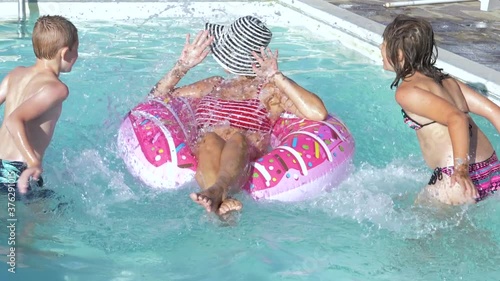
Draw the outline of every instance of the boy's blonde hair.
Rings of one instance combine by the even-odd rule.
[[[61,16],[47,16],[49,15],[39,17],[33,29],[32,40],[34,52],[38,59],[53,59],[61,48],[68,47],[70,50],[78,40],[78,33],[76,27],[67,19]]]

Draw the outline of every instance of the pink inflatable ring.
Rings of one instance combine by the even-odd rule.
[[[355,148],[355,142],[347,127],[336,117],[330,114],[325,121],[312,121],[285,114],[275,123],[272,132],[272,149],[264,156],[251,163],[251,176],[243,188],[255,199],[268,199],[284,201],[298,201],[318,196],[323,190],[335,187],[348,177],[352,171],[352,159]],[[193,142],[197,132],[194,116],[195,101],[182,98],[167,101],[152,99],[140,104],[130,111],[124,119],[118,131],[118,150],[129,171],[147,185],[154,188],[177,188],[193,181],[197,165],[196,160],[188,144]]]

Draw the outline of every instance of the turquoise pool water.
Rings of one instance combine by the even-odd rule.
[[[303,30],[272,27],[275,37],[271,47],[280,49],[280,67],[289,76],[323,98],[329,110],[343,119],[357,140],[354,174],[336,189],[312,201],[294,203],[256,202],[244,194],[239,195],[246,207],[233,226],[224,226],[192,203],[187,195],[197,186],[175,191],[154,191],[132,178],[115,152],[117,129],[124,114],[144,98],[150,88],[174,62],[182,48],[185,33],[196,33],[204,21],[156,18],[146,22],[75,22],[80,32],[80,57],[72,73],[61,76],[71,91],[44,164],[46,187],[57,191],[58,197],[27,206],[17,203],[18,226],[16,233],[17,249],[16,274],[7,273],[6,254],[8,229],[0,226],[0,280],[142,280],[427,280],[499,280],[500,204],[497,196],[475,206],[434,210],[414,206],[412,201],[431,175],[421,158],[414,132],[405,127],[389,86],[393,76],[357,53],[342,46],[339,42],[327,40]],[[14,66],[31,64],[33,60],[30,38],[18,39],[16,24],[0,23],[0,79]],[[210,58],[190,72],[182,83],[192,82],[210,74],[223,75],[214,61]],[[492,126],[478,119],[480,125],[500,150],[499,136]],[[6,197],[0,197],[0,221],[7,226]]]

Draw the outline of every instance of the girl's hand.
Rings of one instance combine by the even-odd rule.
[[[451,176],[451,187],[453,187],[457,182],[463,189],[465,199],[466,198],[470,198],[475,200],[479,198],[479,194],[477,189],[474,185],[470,177],[468,169],[468,165],[464,164],[466,165],[461,165],[455,168],[454,172]]]
[[[208,48],[215,38],[209,35],[209,30],[199,32],[193,42],[194,43],[190,43],[190,34],[187,34],[185,44],[178,62],[184,67],[186,71],[195,66],[204,60],[211,50]]]
[[[274,53],[268,48],[264,49],[262,46],[259,54],[255,52],[252,52],[253,57],[256,59],[260,66],[261,67],[257,67],[254,63],[252,66],[253,71],[255,72],[257,76],[263,78],[268,79],[272,78],[275,74],[279,72],[277,63],[278,53],[278,49]]]

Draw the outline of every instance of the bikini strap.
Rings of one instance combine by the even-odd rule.
[[[438,168],[435,168],[431,177],[428,183],[428,185],[434,185],[438,180],[442,180],[443,177],[442,174],[443,173],[441,168],[440,167],[436,167]]]

